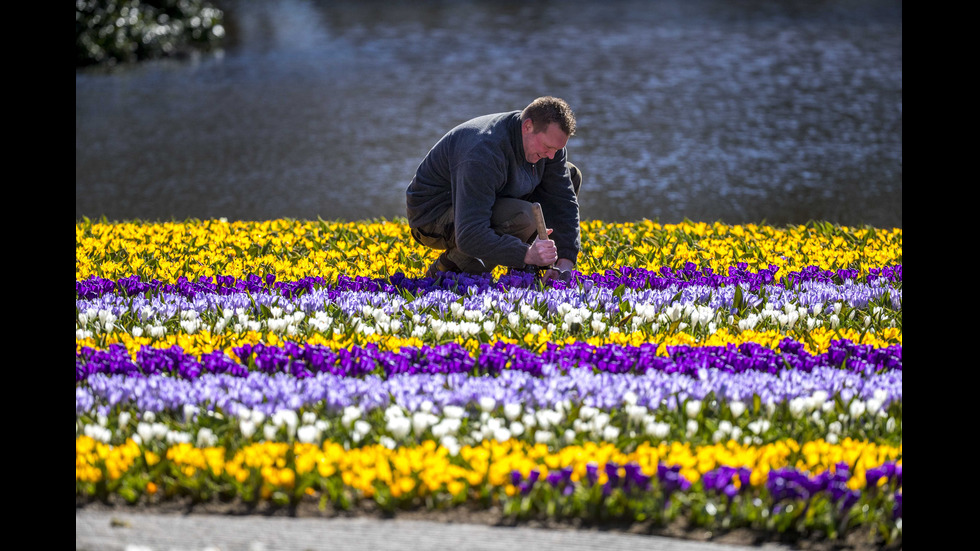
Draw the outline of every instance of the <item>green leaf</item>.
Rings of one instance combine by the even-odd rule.
[[[733,307],[741,314],[743,313],[746,306],[741,286],[736,286],[734,295],[733,300]]]

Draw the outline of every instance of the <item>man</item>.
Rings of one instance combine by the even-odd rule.
[[[407,215],[413,238],[427,247],[443,251],[427,270],[426,277],[436,277],[441,272],[487,273],[499,265],[521,270],[545,268],[545,280],[574,268],[580,249],[580,221],[577,197],[582,179],[580,171],[567,160],[566,144],[575,131],[574,113],[563,99],[547,96],[535,99],[523,110],[481,116],[460,124],[441,138],[426,155],[407,189]],[[538,239],[532,208],[534,202],[540,202],[551,239]]]

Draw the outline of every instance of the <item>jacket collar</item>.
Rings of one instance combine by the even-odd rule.
[[[510,139],[517,158],[521,161],[527,163],[523,146],[522,127],[520,116],[520,111],[516,111],[511,118],[508,125],[510,132]]]

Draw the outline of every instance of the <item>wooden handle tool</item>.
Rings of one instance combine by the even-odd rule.
[[[532,204],[532,211],[534,216],[537,229],[538,239],[545,240],[549,239],[543,213],[540,203],[536,202]]]
[[[538,239],[547,240],[551,238],[548,235],[542,209],[539,203],[532,203],[532,210],[535,220],[538,235]],[[571,273],[566,270],[559,270],[558,279],[566,283],[571,282]],[[553,264],[547,268],[555,269]]]

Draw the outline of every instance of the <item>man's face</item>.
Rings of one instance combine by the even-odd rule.
[[[557,151],[565,147],[569,138],[557,123],[550,123],[545,131],[534,133],[533,121],[527,119],[522,124],[522,135],[525,157],[528,162],[535,163],[544,158],[552,159]]]

